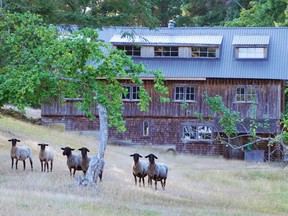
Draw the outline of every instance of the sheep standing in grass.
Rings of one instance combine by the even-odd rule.
[[[164,190],[166,185],[166,181],[168,173],[168,167],[166,164],[162,163],[157,163],[156,164],[155,159],[159,159],[153,154],[150,154],[144,157],[149,159],[148,172],[147,170],[148,178],[148,186],[149,184],[152,188],[152,180],[156,181],[155,182],[155,190],[157,190],[157,181],[160,181],[162,186],[163,191]]]
[[[140,161],[139,159],[143,157],[140,154],[136,153],[132,154],[129,156],[133,157],[134,163],[132,167],[132,172],[134,177],[135,183],[136,186],[137,184],[137,176],[139,179],[139,185],[141,188],[141,179],[143,183],[143,186],[145,186],[145,181],[144,177],[148,176],[147,175],[148,164],[147,161]]]
[[[38,144],[40,147],[39,157],[41,165],[41,172],[46,171],[46,166],[47,168],[47,172],[49,172],[49,160],[50,162],[50,172],[52,172],[53,166],[54,153],[49,149],[45,148],[50,145],[46,144]],[[44,168],[43,166],[44,164]]]
[[[84,172],[84,176],[85,175],[89,167],[90,160],[93,158],[90,156],[88,156],[88,152],[91,152],[85,147],[81,147],[83,148],[77,149],[81,152],[82,158],[82,164],[81,164],[83,172]],[[101,169],[99,174],[100,182],[102,181],[102,177],[104,165],[104,162],[103,165]]]
[[[16,160],[16,164],[15,162],[16,168],[17,170],[18,168],[18,160],[22,160],[23,162],[23,168],[25,171],[26,165],[25,161],[28,157],[30,162],[32,172],[33,170],[32,153],[31,148],[27,146],[17,146],[16,143],[21,141],[15,138],[13,138],[7,141],[12,142],[11,155],[12,164],[12,168],[13,170],[14,160],[15,158]]]
[[[76,170],[82,170],[82,159],[81,155],[76,155],[72,153],[72,151],[76,150],[69,147],[64,147],[66,148],[60,148],[64,151],[63,152],[62,154],[67,156],[67,165],[69,169],[70,173],[70,177],[72,177],[72,171],[73,173],[73,177],[75,177],[75,174]]]

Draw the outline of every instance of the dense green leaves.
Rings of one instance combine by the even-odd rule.
[[[266,0],[262,1],[251,1],[250,4],[250,8],[248,9],[243,9],[240,14],[240,17],[233,20],[234,21],[227,22],[226,21],[225,26],[238,26],[242,27],[253,26],[275,26],[279,24],[277,23],[283,23],[285,19],[285,14],[284,12],[287,7],[287,1],[285,0]]]
[[[0,28],[0,44],[2,64],[0,74],[0,105],[11,104],[16,106],[22,109],[26,106],[30,106],[34,104],[39,104],[44,100],[50,99],[54,97],[65,97],[82,98],[79,107],[86,112],[87,116],[93,118],[92,112],[96,110],[96,104],[102,104],[108,111],[108,117],[110,126],[115,126],[120,130],[125,130],[125,125],[122,116],[123,107],[122,96],[123,88],[118,78],[132,79],[131,81],[141,86],[139,95],[140,99],[139,106],[141,111],[146,111],[149,103],[151,99],[144,88],[143,83],[139,76],[141,73],[152,74],[155,78],[155,88],[161,96],[165,95],[168,91],[164,86],[163,75],[160,71],[146,71],[144,64],[134,64],[133,60],[122,51],[113,49],[107,44],[99,40],[97,31],[93,29],[85,28],[70,35],[63,36],[58,33],[55,28],[45,25],[40,18],[40,17],[29,13],[21,14],[12,14],[2,12]]]

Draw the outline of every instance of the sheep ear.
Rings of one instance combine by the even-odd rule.
[[[90,152],[88,148],[87,150],[89,152]]]
[[[129,155],[132,157],[135,155],[133,154]]]
[[[13,140],[11,139],[7,140],[10,142]]]
[[[49,146],[49,144],[45,144],[45,146]]]
[[[147,155],[147,156],[144,157],[147,158],[151,155]]]
[[[41,144],[37,144],[40,146],[41,146]]]
[[[153,154],[152,154],[155,159],[159,159]]]
[[[20,142],[20,140],[16,139],[17,142]]]
[[[82,151],[83,148],[80,148],[77,150]]]
[[[65,150],[65,148],[60,148],[63,150]]]
[[[141,158],[143,157],[139,154],[137,155]]]
[[[74,151],[76,149],[71,149],[69,150]]]

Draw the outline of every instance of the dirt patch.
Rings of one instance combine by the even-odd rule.
[[[25,108],[25,113],[20,112],[17,108],[10,106],[5,106],[1,109],[0,110],[0,114],[11,117],[16,119],[35,124],[41,124],[41,110],[28,108]]]

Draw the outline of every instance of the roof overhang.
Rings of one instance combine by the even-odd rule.
[[[267,46],[269,45],[269,41],[270,37],[269,35],[247,35],[243,36],[234,36],[233,39],[232,44],[235,45],[245,46],[245,45],[249,46],[253,46],[253,45],[257,46],[261,45],[262,46]]]
[[[138,35],[131,37],[124,37],[121,35],[113,35],[113,36],[110,40],[110,41],[113,45],[130,44],[151,46],[160,45],[180,46],[203,45],[209,45],[207,46],[216,45],[221,45],[223,37],[222,35],[204,35],[182,36],[169,36],[165,35],[161,36],[157,35],[158,36],[138,36]]]

